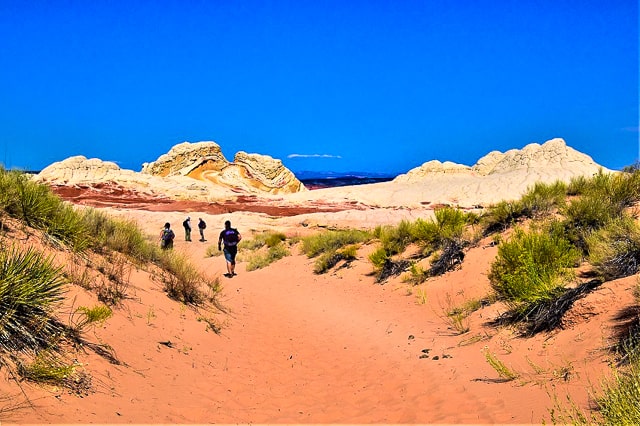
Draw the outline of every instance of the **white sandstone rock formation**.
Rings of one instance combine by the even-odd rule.
[[[541,145],[536,143],[530,144],[519,150],[515,149],[502,153],[494,151],[483,157],[472,167],[449,162],[430,161],[397,177],[392,181],[351,187],[331,188],[290,195],[288,199],[294,201],[313,201],[342,202],[353,200],[372,206],[388,208],[421,208],[443,204],[468,208],[484,206],[504,200],[516,200],[537,182],[552,183],[558,180],[568,182],[571,178],[579,176],[591,176],[599,171],[612,172],[594,162],[592,158],[567,146],[563,139],[553,139]]]
[[[303,184],[278,160],[266,155],[250,154],[241,151],[237,153],[232,163],[226,160],[218,144],[210,141],[193,143],[185,142],[174,146],[168,153],[161,156],[154,162],[143,164],[142,173],[157,176],[186,176],[197,180],[248,192],[253,193],[284,194],[306,190]]]
[[[144,193],[178,199],[189,199],[207,201],[213,201],[232,198],[242,194],[249,194],[266,196],[307,190],[304,186],[280,161],[265,155],[238,152],[233,163],[227,162],[216,142],[203,142],[193,143],[185,142],[172,147],[168,154],[163,154],[154,162],[144,164],[141,172],[122,169],[115,163],[96,159],[88,159],[83,156],[75,156],[52,164],[41,171],[34,179],[56,185],[75,186],[91,186],[101,183],[111,183],[124,188]]]

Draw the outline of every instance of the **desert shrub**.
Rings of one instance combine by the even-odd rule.
[[[605,226],[590,234],[586,239],[589,255],[589,261],[602,276],[607,280],[619,278],[636,274],[640,268],[640,228],[635,220],[629,217],[623,217],[611,221]]]
[[[148,240],[135,222],[127,220],[119,219],[115,218],[97,210],[89,208],[84,210],[82,214],[82,219],[91,236],[90,240],[92,249],[97,252],[104,252],[110,250],[120,252],[137,261],[142,262],[153,260],[157,255],[154,250],[155,245]]]
[[[636,171],[629,173],[604,173],[601,169],[597,174],[592,177],[585,192],[594,197],[607,200],[617,211],[621,211],[625,207],[630,206],[640,199],[640,172]]]
[[[54,385],[65,386],[66,382],[70,380],[75,370],[74,365],[65,363],[57,353],[49,351],[41,351],[31,363],[18,362],[18,374],[24,379],[39,383],[45,383]]]
[[[588,178],[583,175],[575,176],[571,178],[569,183],[567,186],[566,191],[567,195],[571,196],[582,195],[585,191],[588,186],[589,182]]]
[[[325,273],[341,261],[345,261],[349,262],[356,259],[357,251],[357,245],[350,245],[331,252],[326,252],[319,256],[316,261],[314,267],[314,273],[319,274]]]
[[[378,270],[382,269],[386,263],[390,260],[390,257],[386,251],[383,247],[379,247],[369,255],[369,259],[372,263],[374,267]]]
[[[489,278],[493,289],[501,299],[505,300],[511,309],[522,312],[533,305],[550,299],[562,292],[566,283],[571,279],[573,275],[570,269],[580,259],[580,253],[558,232],[552,232],[548,229],[527,231],[517,228],[510,240],[501,244],[498,250],[498,254],[490,269]]]
[[[61,268],[54,266],[52,257],[48,257],[32,248],[22,251],[14,246],[1,248],[0,253],[0,348],[7,351],[28,348],[33,348],[46,344],[56,334],[58,330],[49,319],[53,311],[63,297],[63,286],[65,282]]]
[[[370,232],[366,231],[351,229],[346,230],[342,230],[322,232],[306,237],[302,237],[302,251],[307,257],[312,258],[326,252],[332,252],[342,247],[353,244],[363,243],[370,240],[374,237]]]
[[[21,220],[28,226],[45,231],[50,236],[73,248],[77,252],[85,249],[88,235],[79,215],[71,205],[65,202],[52,192],[48,186],[32,181],[27,174],[17,171],[7,171],[0,169],[0,206],[8,215]]]
[[[612,379],[604,383],[602,396],[596,400],[597,408],[603,420],[603,424],[611,425],[615,424],[624,425],[635,425],[640,424],[640,359],[636,353],[628,366],[623,370],[615,370]]]
[[[523,211],[522,212],[524,216],[532,218],[547,214],[557,207],[564,205],[567,189],[567,185],[559,180],[551,184],[548,184],[540,182],[536,183],[522,196],[520,201],[522,205]]]
[[[521,201],[502,201],[489,207],[481,216],[480,223],[484,230],[483,234],[487,236],[495,232],[503,231],[511,226],[520,218],[524,216],[524,207]]]
[[[86,327],[103,323],[112,316],[113,312],[109,306],[103,305],[97,305],[90,308],[89,307],[81,306],[70,315],[70,328],[73,332],[78,333],[82,332]]]
[[[378,226],[374,229],[374,235],[380,242],[383,248],[388,255],[394,255],[403,252],[408,245],[415,240],[414,236],[415,232],[414,226],[410,221],[402,220],[395,226],[388,225]]]
[[[160,261],[162,269],[160,272],[160,279],[164,285],[164,289],[169,297],[187,304],[199,305],[207,301],[207,294],[200,284],[203,283],[210,289],[215,292],[219,291],[219,284],[218,280],[212,280],[205,277],[182,255],[172,251],[163,251]]]
[[[243,248],[241,249],[251,251],[257,250],[265,246],[270,247],[274,246],[286,240],[286,235],[281,232],[266,231],[254,234],[251,239],[243,239],[239,244],[239,248]]]
[[[247,262],[246,270],[251,271],[261,269],[282,258],[286,256],[290,253],[283,243],[279,243],[275,245],[270,247],[266,251],[258,252],[253,253],[249,258]]]
[[[441,275],[457,266],[461,264],[465,256],[463,249],[465,244],[465,242],[457,240],[445,240],[442,244],[440,251],[435,254],[428,272],[429,276],[436,276]]]
[[[518,378],[518,374],[513,370],[508,367],[488,349],[488,346],[482,349],[486,360],[489,364],[498,374],[504,381],[510,381]]]
[[[418,264],[414,262],[410,265],[408,273],[403,279],[403,281],[413,285],[418,285],[424,282],[428,279],[429,275],[428,271]]]

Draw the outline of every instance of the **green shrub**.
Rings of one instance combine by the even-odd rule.
[[[583,175],[575,176],[571,178],[566,190],[567,195],[571,196],[582,195],[586,190],[589,184],[588,178]]]
[[[19,362],[17,372],[23,378],[38,383],[44,383],[61,386],[65,386],[67,382],[71,379],[75,371],[75,367],[71,364],[66,364],[55,352],[44,351],[39,353],[31,363]]]
[[[533,305],[550,299],[557,295],[564,290],[564,286],[573,276],[571,269],[580,258],[580,253],[563,237],[557,232],[550,232],[546,230],[525,232],[521,229],[516,229],[510,240],[500,245],[496,259],[491,266],[489,277],[492,287],[501,299],[505,300],[511,309],[518,311],[524,310]]]
[[[640,268],[640,228],[635,220],[629,216],[613,220],[603,227],[589,235],[586,239],[589,255],[589,261],[602,276],[607,280],[624,277],[636,274]]]
[[[72,316],[70,325],[71,329],[78,333],[82,331],[88,326],[91,325],[101,324],[111,317],[113,313],[110,307],[103,305],[97,305],[91,308],[82,306],[78,308]]]
[[[390,257],[384,247],[380,247],[369,255],[369,259],[372,263],[376,269],[380,270],[387,264],[390,259]]]
[[[348,230],[328,231],[315,234],[310,236],[302,237],[302,251],[307,257],[312,258],[327,252],[332,252],[342,247],[352,244],[364,243],[372,239],[372,234],[367,231],[350,229]]]
[[[46,343],[59,331],[48,319],[63,297],[63,286],[65,282],[61,268],[53,266],[52,257],[46,257],[41,253],[32,248],[22,251],[15,247],[3,247],[0,251],[0,348],[7,350],[19,350],[23,348],[33,348]]]
[[[356,259],[357,251],[357,245],[352,245],[330,252],[326,252],[319,256],[316,261],[314,267],[314,273],[319,274],[325,273],[341,261],[346,261],[348,262]]]
[[[491,206],[481,215],[480,222],[484,229],[484,235],[489,235],[494,232],[503,231],[514,224],[518,219],[524,216],[524,206],[522,202],[518,200],[519,201],[503,201]]]
[[[564,205],[566,196],[567,186],[562,181],[557,181],[551,184],[539,182],[534,184],[521,198],[521,202],[523,209],[523,215],[530,218],[537,217],[550,213],[555,208]]]
[[[403,252],[409,244],[415,241],[414,235],[415,233],[414,227],[412,223],[406,220],[401,220],[397,226],[380,226],[376,227],[374,234],[380,241],[383,247],[389,255],[393,255]]]
[[[0,206],[8,215],[21,220],[28,226],[45,231],[51,237],[71,247],[78,252],[85,249],[88,235],[77,212],[70,204],[65,202],[52,192],[48,186],[32,181],[27,174],[16,171],[6,171],[0,168]]]
[[[281,242],[275,245],[268,248],[265,253],[264,251],[261,252],[256,252],[249,256],[247,263],[246,270],[251,271],[261,269],[282,258],[290,254],[289,250]]]
[[[109,250],[120,252],[137,261],[143,262],[152,260],[158,256],[154,251],[155,244],[152,244],[143,233],[135,222],[115,218],[97,210],[89,208],[84,210],[82,215],[82,219],[91,237],[91,248],[95,251],[100,253]]]
[[[160,265],[163,269],[160,273],[160,278],[164,285],[164,289],[170,298],[180,301],[186,304],[192,304],[197,305],[203,303],[208,299],[204,289],[199,284],[204,283],[207,288],[215,292],[219,291],[219,281],[208,279],[201,274],[183,255],[173,251],[163,251],[160,260]]]
[[[603,386],[603,394],[596,402],[599,412],[603,419],[603,424],[612,425],[636,425],[640,424],[640,360],[636,354],[631,361],[629,366],[623,371],[619,370],[614,371],[613,378],[609,381],[605,382]]]
[[[429,275],[428,271],[426,270],[417,263],[412,263],[408,271],[408,275],[404,277],[403,281],[413,285],[418,285],[424,282],[428,279]]]

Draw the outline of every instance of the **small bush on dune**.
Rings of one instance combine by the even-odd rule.
[[[545,230],[526,232],[521,229],[517,229],[510,240],[501,244],[499,248],[497,257],[491,266],[489,277],[492,287],[499,297],[507,302],[512,310],[523,312],[533,305],[550,299],[562,292],[566,283],[573,277],[571,269],[580,258],[580,253],[563,237],[557,232],[551,232]]]
[[[406,220],[402,220],[397,226],[386,225],[376,227],[374,231],[374,235],[380,242],[387,254],[391,256],[403,252],[409,244],[415,240],[413,235],[415,231],[412,224]]]
[[[538,182],[521,197],[521,201],[523,209],[523,215],[530,218],[537,217],[550,213],[553,209],[564,205],[567,189],[566,184],[560,181],[549,184]]]
[[[28,226],[45,231],[50,236],[80,252],[85,249],[88,235],[78,214],[71,205],[63,201],[45,185],[30,180],[28,175],[17,171],[7,171],[0,169],[0,206],[8,215],[21,220]]]
[[[163,251],[160,260],[160,265],[162,269],[160,272],[160,279],[164,284],[164,288],[170,298],[180,301],[186,304],[200,305],[210,299],[207,294],[207,290],[217,293],[220,287],[218,279],[211,280],[204,277],[184,256],[173,251]],[[205,284],[206,289],[201,288],[201,284]]]
[[[521,201],[502,201],[489,207],[480,218],[480,222],[484,230],[484,235],[487,236],[495,232],[503,231],[511,226],[520,218],[524,216],[524,207]]]
[[[624,217],[611,221],[604,227],[590,234],[586,239],[589,255],[589,261],[606,281],[636,274],[640,269],[640,228],[635,220],[629,217]]]
[[[332,252],[347,245],[367,242],[373,238],[372,234],[367,231],[349,229],[349,230],[330,231],[318,233],[301,239],[302,243],[302,252],[310,258],[315,257],[323,253]]]
[[[251,271],[261,269],[286,256],[290,253],[288,249],[281,243],[279,243],[269,248],[264,252],[256,252],[249,256],[247,263],[246,270]]]
[[[412,263],[409,268],[408,275],[403,278],[403,282],[406,282],[413,285],[418,285],[424,282],[428,279],[429,275],[428,271],[426,270],[417,263]]]
[[[342,261],[350,262],[356,259],[357,251],[357,245],[351,245],[331,252],[325,253],[319,256],[316,261],[314,267],[314,273],[321,274],[326,272]]]
[[[571,178],[566,190],[567,195],[571,196],[582,195],[585,191],[588,185],[588,178],[583,175],[575,176]]]
[[[379,247],[373,252],[369,255],[369,259],[372,263],[374,267],[378,270],[382,269],[385,265],[390,259],[390,257],[386,251],[383,247]]]
[[[630,361],[626,368],[619,370],[615,370],[612,378],[603,384],[602,396],[596,399],[596,403],[599,414],[602,418],[604,424],[612,425],[615,424],[636,425],[640,424],[640,355],[632,352]]]

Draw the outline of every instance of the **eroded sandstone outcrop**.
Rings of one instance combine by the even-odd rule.
[[[221,151],[219,145],[214,142],[200,142],[194,143],[184,142],[173,147],[168,153],[161,156],[154,162],[144,164],[142,170],[143,174],[166,177],[175,176],[185,176],[200,181],[254,193],[285,194],[307,190],[303,184],[278,160],[266,155],[250,154],[241,151],[236,154],[233,162],[227,161]]]

